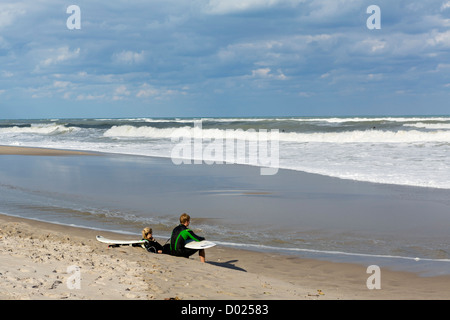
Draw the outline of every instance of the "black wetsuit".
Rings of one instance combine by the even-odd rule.
[[[159,250],[162,250],[165,254],[163,246],[160,244],[154,239],[151,240],[145,239],[142,240],[146,240],[144,244],[145,247],[148,252],[158,253]]]
[[[172,255],[185,257],[187,258],[199,250],[193,249],[185,248],[186,241],[190,239],[197,241],[201,241],[206,239],[196,235],[193,231],[182,224],[178,225],[172,232],[170,243],[170,254]]]

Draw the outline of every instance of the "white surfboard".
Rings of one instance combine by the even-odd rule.
[[[210,241],[204,240],[203,241],[187,240],[187,242],[185,246],[186,248],[195,249],[203,249],[210,248],[216,246],[216,244]]]
[[[97,235],[96,238],[100,242],[112,245],[127,245],[140,244],[142,245],[147,240],[114,240],[106,238],[102,236]]]
[[[138,244],[142,245],[147,241],[145,240],[119,240],[109,239],[102,236],[97,235],[96,238],[98,241],[111,245],[127,245],[131,246],[135,244]],[[185,246],[186,248],[195,249],[205,249],[216,246],[216,244],[210,241],[205,240],[201,241],[187,240],[187,242]]]

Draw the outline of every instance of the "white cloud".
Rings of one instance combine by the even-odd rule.
[[[320,50],[329,51],[334,47],[340,45],[339,39],[345,39],[345,35],[339,33],[337,34],[295,35],[280,35],[276,38],[270,39],[257,40],[250,42],[234,43],[218,50],[217,56],[222,61],[228,63],[232,61],[246,62],[251,63],[268,66],[277,65],[281,67],[280,63],[294,59],[298,60],[302,60],[302,54],[309,54],[310,47],[314,49],[320,48]]]
[[[314,0],[309,2],[309,4],[311,11],[308,16],[308,20],[314,20],[319,21],[328,20],[334,17],[338,17],[340,16],[347,15],[352,12],[361,8],[361,0]]]
[[[261,9],[273,7],[277,5],[287,5],[292,6],[305,1],[303,0],[210,0],[206,8],[206,12],[212,14],[226,14],[230,13],[248,11],[257,9]]]
[[[128,91],[126,86],[124,85],[117,87],[115,91],[115,94],[122,95],[129,95],[130,93],[130,91]]]
[[[65,88],[70,85],[70,82],[66,81],[54,81],[53,86],[57,88]]]
[[[298,95],[302,97],[308,98],[314,96],[314,93],[308,92],[299,92]]]
[[[264,78],[269,77],[269,74],[271,70],[270,68],[259,68],[261,69],[252,70],[252,77],[260,77]]]
[[[184,86],[181,90],[162,88],[156,88],[146,83],[144,83],[141,87],[141,88],[136,95],[136,97],[141,98],[145,98],[152,97],[155,99],[162,99],[169,96],[178,95],[186,95],[189,88],[190,87]]]
[[[7,78],[13,77],[15,75],[11,72],[7,71],[2,71],[2,77]]]
[[[383,80],[383,74],[379,73],[375,74],[372,73],[367,75],[367,80],[370,81],[378,81]]]
[[[103,99],[105,98],[105,94],[100,95],[84,94],[79,94],[76,99],[80,101],[87,100],[98,100]]]
[[[86,28],[78,32],[68,31],[64,23],[68,16],[63,8],[55,8],[56,0],[47,0],[27,3],[23,1],[1,0],[0,5],[0,67],[1,89],[8,91],[1,97],[17,95],[15,88],[42,87],[57,97],[75,100],[98,100],[99,109],[107,106],[102,101],[127,100],[130,107],[157,99],[181,98],[185,91],[183,86],[189,85],[191,94],[185,102],[200,105],[211,99],[193,100],[216,93],[240,95],[281,94],[285,97],[308,97],[312,100],[321,95],[311,96],[311,92],[319,91],[332,97],[344,86],[366,85],[374,90],[384,90],[387,82],[391,84],[392,92],[403,89],[408,75],[408,85],[427,71],[429,77],[423,86],[417,87],[417,91],[429,92],[426,87],[436,88],[450,82],[446,77],[449,70],[446,60],[450,47],[450,0],[412,1],[416,6],[408,9],[407,2],[399,3],[384,0],[378,4],[382,9],[383,29],[379,32],[372,32],[366,28],[366,8],[370,4],[355,0],[245,0],[141,1],[132,6],[123,1],[99,3],[89,2],[80,7],[84,13],[94,12],[83,24]],[[35,67],[43,72],[30,73]],[[36,98],[44,93],[32,92]],[[411,66],[417,66],[417,70],[409,71]]]
[[[355,42],[355,44],[349,47],[351,53],[351,51],[352,51],[365,55],[369,54],[370,55],[375,54],[379,54],[378,55],[386,53],[387,50],[389,46],[388,47],[388,42],[385,40],[381,40],[374,38],[365,38],[367,39],[362,39],[359,41]]]
[[[143,62],[145,58],[145,54],[144,51],[139,52],[127,51],[122,51],[122,52],[114,54],[113,57],[113,61],[120,63],[127,64],[137,64]]]
[[[251,77],[256,78],[274,79],[279,80],[285,80],[288,78],[279,70],[278,69],[278,74],[275,74],[271,73],[271,69],[269,68],[261,68],[253,70],[252,69],[252,73]]]
[[[226,48],[219,49],[218,56],[221,60],[241,59],[245,56],[249,55],[251,56],[255,56],[255,54],[259,54],[264,53],[272,49],[279,48],[283,46],[283,42],[279,40],[263,40],[261,41],[249,42],[229,44]]]
[[[41,86],[43,87],[35,88],[28,88],[27,91],[31,93],[31,98],[36,99],[47,98],[51,98],[53,95],[51,91],[52,90],[49,90],[48,86]]]
[[[122,86],[117,87],[114,92],[113,99],[114,100],[120,100],[124,99],[125,96],[129,96],[131,94],[130,92],[125,85],[120,85]]]
[[[143,98],[158,95],[159,91],[153,87],[145,83],[141,86],[141,90],[139,90],[136,96],[136,97]]]
[[[64,46],[56,49],[50,49],[46,50],[44,54],[48,56],[48,57],[40,62],[35,71],[37,71],[42,67],[47,67],[51,65],[56,64],[79,57],[80,52],[80,48],[75,49],[71,51],[68,46]]]
[[[440,9],[442,11],[446,10],[446,9],[450,8],[450,1],[446,1],[448,2],[443,3]]]
[[[450,64],[443,63],[439,63],[436,68],[433,72],[450,71]]]
[[[431,46],[436,46],[441,45],[447,47],[449,47],[450,45],[450,31],[446,31],[444,32],[434,32],[428,40],[427,43]]]
[[[26,13],[25,7],[23,4],[19,3],[15,3],[13,4],[0,4],[0,29],[7,26],[12,25],[15,21],[17,17]]]

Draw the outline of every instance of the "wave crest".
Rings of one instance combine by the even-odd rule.
[[[68,133],[79,130],[79,128],[73,127],[67,127],[64,125],[51,124],[47,125],[34,125],[22,127],[18,126],[0,128],[0,134],[32,134],[51,135]]]
[[[440,130],[429,132],[414,130],[386,131],[369,129],[371,130],[361,130],[338,132],[322,132],[308,133],[286,132],[279,132],[279,141],[303,143],[315,142],[320,143],[400,143],[423,142],[450,142],[450,131],[444,130]],[[123,125],[119,126],[114,126],[103,134],[105,137],[118,138],[124,137],[131,138],[166,139],[184,137],[197,137],[200,132],[201,138],[208,139],[240,139],[251,140],[255,139],[255,133],[260,132],[262,130],[210,129],[197,129],[192,127],[170,128],[157,128],[145,126],[136,127],[129,125]]]

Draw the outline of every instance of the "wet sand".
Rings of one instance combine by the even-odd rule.
[[[5,146],[0,146],[0,155],[31,155],[50,156],[54,156],[77,155],[94,155],[95,153],[79,151],[65,150],[56,149],[42,148],[27,147]]]

